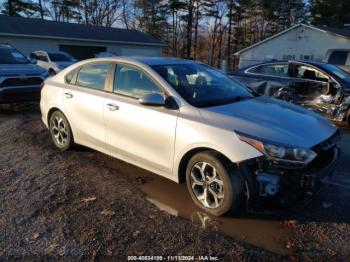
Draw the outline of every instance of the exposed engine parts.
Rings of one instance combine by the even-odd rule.
[[[249,66],[229,73],[233,79],[242,83],[252,90],[252,93],[258,95],[269,96],[304,106],[315,111],[336,122],[346,122],[350,126],[350,74],[337,66],[313,61],[271,61]]]
[[[336,121],[346,121],[346,114],[350,108],[350,95],[343,93],[341,89],[332,90],[332,92],[328,92],[328,94],[316,93],[312,96],[305,100],[305,94],[299,91],[297,86],[284,86],[278,82],[270,81],[260,81],[249,85],[249,88],[258,94],[263,95],[272,96],[278,99],[281,99],[293,103],[300,104],[307,107],[311,108],[316,111],[324,115],[331,120]]]
[[[280,180],[279,176],[275,175],[271,175],[266,173],[259,173],[256,178],[259,184],[259,195],[261,196],[265,196],[269,195],[272,196],[277,194],[279,187],[279,180]]]

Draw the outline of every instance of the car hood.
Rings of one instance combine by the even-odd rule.
[[[47,71],[41,67],[38,66],[33,64],[0,64],[0,76],[7,76],[26,75],[40,75],[45,73]]]
[[[291,146],[298,147],[310,148],[328,138],[336,132],[337,127],[329,121],[312,111],[284,101],[262,96],[225,105],[201,109],[200,112],[205,121],[219,127],[236,131],[247,135],[253,137],[268,141]]]

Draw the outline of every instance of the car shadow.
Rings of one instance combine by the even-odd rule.
[[[23,102],[19,103],[1,104],[0,105],[0,115],[3,116],[10,115],[23,114],[31,114],[40,113],[40,109],[39,102]]]

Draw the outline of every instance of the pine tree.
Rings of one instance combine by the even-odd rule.
[[[134,7],[139,10],[138,14],[136,18],[138,21],[140,29],[147,33],[148,33],[163,40],[167,26],[167,22],[166,17],[167,12],[164,5],[161,0],[135,0]]]
[[[310,0],[310,9],[312,18],[311,20],[312,24],[317,25],[322,25],[336,27],[342,27],[346,24],[350,24],[350,0]]]
[[[3,9],[2,13],[6,14],[10,16],[17,16],[34,17],[40,14],[40,4],[29,0],[9,0],[3,3]]]

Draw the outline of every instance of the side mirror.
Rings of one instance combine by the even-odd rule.
[[[33,58],[31,58],[30,61],[31,64],[37,64],[37,59]]]
[[[139,99],[139,103],[143,105],[154,106],[164,106],[165,104],[165,100],[163,96],[157,93],[151,93],[153,94],[148,94]]]

